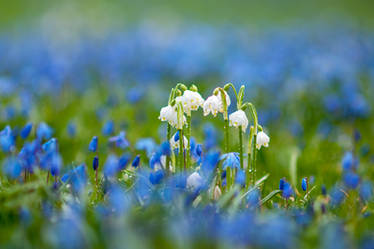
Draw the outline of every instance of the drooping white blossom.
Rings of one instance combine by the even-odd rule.
[[[213,116],[216,116],[219,111],[220,111],[221,105],[219,98],[215,95],[211,95],[213,96],[208,97],[205,101],[203,105],[204,116],[210,115],[208,114],[211,113],[212,113]]]
[[[222,99],[222,92],[220,91],[217,97],[218,97],[220,106],[219,112],[223,113],[224,111],[224,107]],[[226,91],[224,91],[225,94],[227,107],[229,107],[231,103],[230,98]]]
[[[176,103],[182,103],[183,109],[185,113],[189,114],[192,112],[190,111],[194,111],[198,110],[198,108],[203,106],[204,100],[198,92],[196,92],[189,90],[185,90],[182,96],[179,96],[175,98]]]
[[[265,132],[261,131],[262,132],[258,132],[257,136],[256,145],[257,149],[259,149],[262,147],[260,146],[268,147],[269,145],[270,139],[269,137]]]
[[[244,111],[243,110],[239,110],[229,115],[229,122],[230,126],[236,127],[237,128],[241,126],[243,131],[245,132],[247,128],[248,124],[248,120]]]
[[[163,121],[169,122],[171,118],[175,111],[175,108],[169,105],[168,106],[161,108],[159,118],[162,122]]]

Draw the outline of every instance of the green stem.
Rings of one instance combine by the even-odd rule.
[[[186,137],[188,142],[187,147],[187,169],[190,169],[191,165],[191,160],[190,149],[190,145],[191,129],[191,115],[187,115],[187,122]]]
[[[226,190],[229,191],[231,187],[232,183],[231,178],[232,180],[231,175],[231,169],[232,168],[228,167],[226,169]]]
[[[169,174],[170,172],[170,155],[167,155],[166,158],[166,173]],[[168,122],[167,127],[167,142],[170,143],[171,135],[171,126]]]
[[[179,132],[179,171],[181,172],[183,168],[183,164],[184,158],[183,160],[184,154],[184,143],[183,139],[184,141],[183,129],[180,129]]]
[[[254,127],[252,125],[250,128],[249,142],[248,145],[248,159],[247,164],[246,181],[246,188],[248,189],[253,180],[252,179],[252,174],[253,170],[252,166],[253,166],[251,162],[251,158],[252,152],[251,152],[253,140]]]
[[[228,153],[229,151],[229,120],[227,119],[224,120],[225,124],[224,130],[225,134],[225,152]]]
[[[243,171],[244,168],[243,163],[243,140],[242,136],[243,136],[242,126],[237,127],[239,128],[239,149],[240,163],[240,167]]]
[[[257,133],[256,131],[253,135],[252,156],[252,184],[254,187],[256,180],[256,158],[257,150],[256,146],[257,142]]]

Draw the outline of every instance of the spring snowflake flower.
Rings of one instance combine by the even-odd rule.
[[[243,110],[239,110],[235,112],[231,114],[230,114],[229,118],[230,122],[230,126],[238,127],[241,126],[243,131],[245,132],[248,126],[248,120],[244,111]]]
[[[191,111],[195,111],[198,110],[199,107],[203,107],[204,101],[204,100],[199,93],[194,91],[189,90],[185,90],[187,91],[184,91],[183,96],[179,96],[175,99],[178,104],[178,102],[182,103],[183,107],[185,113],[190,114]]]
[[[269,136],[262,131],[257,134],[256,146],[258,150],[259,149],[261,148],[261,146],[268,147],[270,139]]]
[[[211,114],[215,117],[220,110],[221,106],[221,104],[219,98],[215,95],[211,95],[213,96],[208,97],[204,103],[203,105],[204,115],[205,116],[209,115],[209,113],[213,113]]]
[[[173,107],[169,105],[168,106],[161,108],[160,113],[159,119],[162,121],[165,121],[170,122],[171,118],[174,114],[174,112],[176,112],[174,107]]]

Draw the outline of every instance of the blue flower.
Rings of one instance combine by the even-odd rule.
[[[164,177],[164,175],[165,175],[163,170],[156,170],[158,171],[152,172],[150,174],[149,179],[152,184],[155,185],[159,184]]]
[[[93,160],[93,170],[96,171],[98,169],[99,165],[99,160],[98,156],[95,156]]]
[[[161,155],[158,153],[153,153],[151,157],[150,156],[149,165],[151,169],[154,169],[157,164],[161,165]]]
[[[82,164],[74,168],[65,174],[61,177],[61,181],[65,183],[68,182],[72,185],[72,188],[75,193],[78,193],[82,191],[86,185],[87,184],[87,180],[86,165],[84,164]]]
[[[260,204],[261,194],[259,189],[257,188],[256,188],[248,194],[247,199],[247,204],[248,204],[250,208],[257,208]]]
[[[11,126],[7,126],[1,131],[0,132],[0,143],[1,149],[5,152],[10,152],[14,146],[15,144],[15,140],[13,134],[12,136],[12,131],[10,127]]]
[[[57,150],[57,139],[55,138],[51,138],[51,139],[47,141],[47,142],[42,145],[42,149],[46,152],[49,153],[56,152]]]
[[[179,130],[175,133],[174,137],[174,141],[176,142],[179,141],[180,135]]]
[[[302,182],[301,183],[302,189],[303,191],[307,191],[308,187],[308,182],[307,177],[303,177],[305,178],[302,178]]]
[[[76,124],[74,122],[70,121],[67,126],[67,132],[70,137],[75,137],[76,133]]]
[[[103,171],[105,177],[111,177],[115,176],[115,175],[118,171],[118,167],[119,163],[118,162],[118,158],[114,155],[109,155],[106,160]]]
[[[357,158],[356,160],[352,152],[346,152],[342,160],[342,166],[343,170],[350,170],[356,168],[357,168],[358,162]]]
[[[294,192],[292,187],[291,184],[290,185],[287,181],[286,183],[285,181],[282,193],[282,196],[287,199],[294,195]]]
[[[119,135],[109,138],[109,142],[112,143],[114,143],[116,147],[123,149],[125,149],[129,146],[129,142],[128,141],[125,137],[125,132],[123,131],[122,130],[119,134]]]
[[[94,136],[90,142],[89,145],[89,151],[94,152],[98,151],[97,150],[98,144],[98,137],[96,136]]]
[[[352,172],[347,172],[343,177],[345,185],[349,188],[353,189],[357,188],[358,185],[360,180],[360,177],[356,174]]]
[[[45,140],[47,140],[51,138],[53,133],[53,129],[46,124],[46,123],[43,122],[39,124],[36,131],[36,135],[39,140],[47,139]]]
[[[371,182],[367,181],[364,181],[361,185],[359,191],[360,196],[362,200],[366,202],[370,200],[372,198],[373,194],[373,190]]]
[[[326,196],[327,192],[326,187],[323,183],[321,187],[321,192],[323,196]]]
[[[113,120],[108,120],[104,125],[102,129],[102,132],[104,136],[108,136],[113,134],[114,132],[114,124]]]
[[[128,154],[125,154],[121,156],[118,161],[118,170],[124,170],[127,166],[127,165],[129,162],[131,158],[132,157]]]
[[[156,150],[156,146],[157,147],[155,142],[154,139],[150,138],[143,138],[138,140],[135,146],[137,150],[142,150],[146,151],[147,156],[149,156]]]
[[[162,155],[169,156],[171,155],[171,149],[169,141],[167,141],[163,142],[160,146],[160,150]]]
[[[224,160],[222,165],[222,169],[225,170],[226,170],[227,167],[229,167],[233,169],[235,168],[239,169],[240,167],[240,162],[239,153],[235,152],[230,152],[232,153],[228,153],[221,155],[220,160]]]
[[[203,174],[205,177],[209,177],[213,175],[211,174],[214,174],[214,170],[215,170],[219,162],[220,158],[220,153],[215,151],[211,151],[209,152],[204,154],[204,156],[202,160],[201,170]]]
[[[140,160],[140,155],[137,155],[134,159],[132,163],[132,165],[135,169],[136,168],[139,166]]]
[[[344,201],[345,197],[345,196],[342,190],[337,186],[335,186],[330,192],[330,202],[332,206],[337,206],[341,204]]]
[[[27,123],[23,128],[20,133],[20,135],[22,139],[26,139],[29,135],[32,129],[32,123]]]
[[[52,176],[57,176],[61,173],[60,172],[62,165],[62,160],[61,156],[57,153],[52,153],[52,157],[50,163],[51,163],[50,167],[50,171]]]
[[[238,169],[235,180],[235,183],[241,185],[241,186],[245,186],[246,181],[246,177],[245,172],[244,170]]]
[[[9,178],[16,179],[20,176],[22,171],[22,167],[20,161],[15,157],[9,157],[11,158],[6,158],[3,163],[3,170],[4,172]]]

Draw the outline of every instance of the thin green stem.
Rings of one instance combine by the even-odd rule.
[[[166,173],[169,174],[170,172],[170,155],[167,155],[166,158],[166,164],[165,169],[166,167]],[[171,126],[168,122],[167,127],[167,141],[169,144],[171,137]]]
[[[256,131],[253,135],[253,142],[252,149],[253,147],[252,154],[252,184],[254,187],[256,180],[256,162],[257,150],[256,146],[257,140],[257,133]]]
[[[191,130],[191,115],[187,115],[187,122],[186,137],[188,142],[187,147],[187,156],[186,154],[187,160],[187,169],[190,169],[191,165],[191,157],[190,148],[191,150],[190,146]]]
[[[254,183],[253,182],[252,177],[253,167],[252,169],[253,164],[251,163],[251,159],[252,151],[251,153],[252,148],[254,129],[254,128],[252,125],[250,128],[249,142],[248,145],[248,157],[247,164],[246,181],[246,188],[249,188],[250,184]]]
[[[183,129],[180,129],[179,132],[179,171],[181,172],[183,169],[184,153],[184,143],[183,139],[184,141]]]
[[[240,167],[243,171],[244,167],[243,164],[243,135],[242,126],[237,127],[239,128],[239,149],[240,163]]]
[[[226,169],[226,190],[229,191],[231,187],[232,183],[231,173],[231,169],[232,168],[228,167]]]

